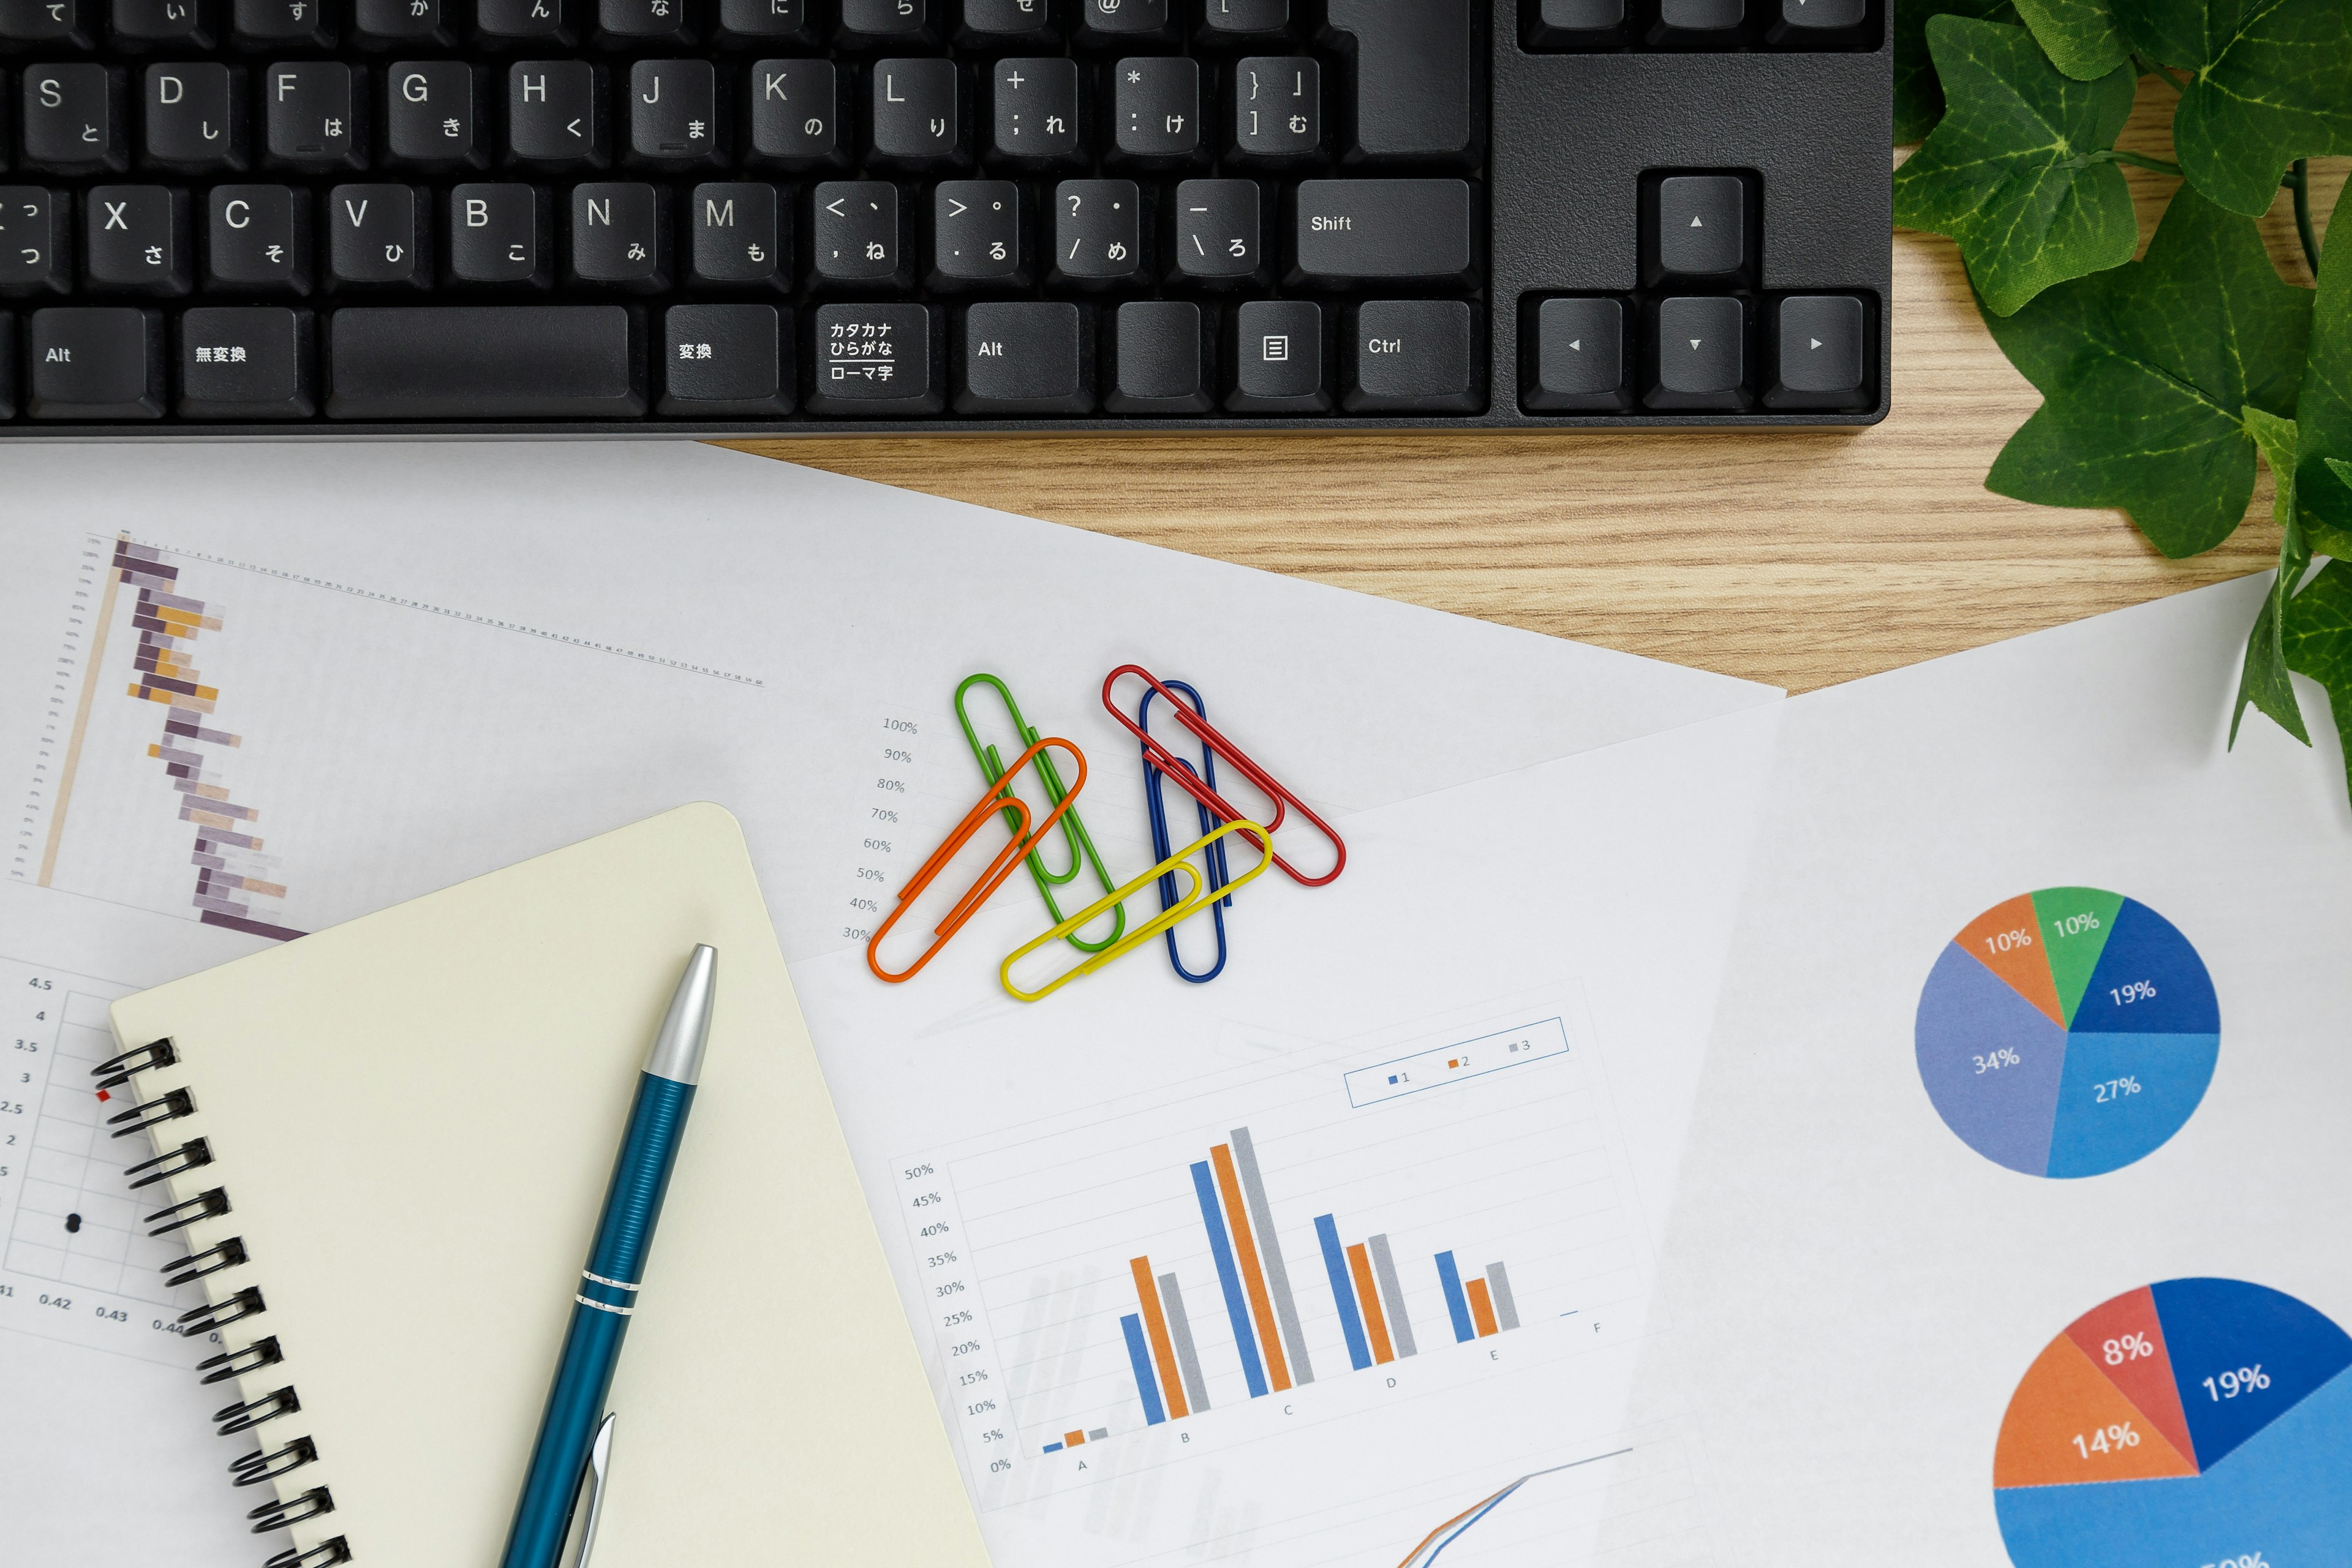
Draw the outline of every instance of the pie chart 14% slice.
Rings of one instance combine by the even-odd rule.
[[[1916,1025],[1916,1060],[1929,1099],[1947,1127],[1984,1157],[2022,1173],[2056,1178],[2091,1177],[2133,1163],[2164,1144],[2187,1122],[2203,1098],[2218,1061],[2221,1030],[2217,993],[2197,949],[2169,920],[2136,900],[2099,889],[2063,886],[2018,896],[1992,907],[1962,929],[1939,954],[1923,989]]]
[[[2116,1297],[2076,1320],[2035,1358],[2010,1400],[1994,1457],[1994,1501],[2000,1531],[2015,1568],[2336,1568],[2352,1563],[2352,1341],[2330,1318],[2292,1296],[2239,1279],[2199,1278],[2167,1280]]]

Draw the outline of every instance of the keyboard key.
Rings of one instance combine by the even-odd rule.
[[[720,30],[729,36],[739,39],[811,41],[810,0],[720,0],[719,10]]]
[[[639,183],[602,183],[578,185],[572,194],[568,279],[576,283],[657,291],[668,284],[667,190]]]
[[[1738,28],[1744,19],[1744,0],[1660,0],[1660,29],[1664,32],[1722,32]]]
[[[326,219],[329,230],[328,260],[325,280],[329,289],[354,288],[425,288],[431,282],[429,193],[404,184],[346,184],[333,187],[326,196]]]
[[[16,412],[16,355],[15,317],[0,310],[0,421],[13,417]]]
[[[1475,70],[1481,53],[1473,10],[1484,0],[1329,0],[1328,20],[1345,49],[1351,47],[1356,103],[1352,141],[1345,151],[1349,160],[1402,158],[1463,161],[1475,155],[1481,136],[1484,97]]]
[[[876,62],[869,78],[871,144],[874,163],[912,169],[940,167],[969,163],[960,67],[947,59],[890,58]]]
[[[1051,43],[1055,37],[1047,0],[964,0],[962,14],[962,41],[979,47],[1001,47],[1010,45]]]
[[[1740,300],[1729,297],[1675,297],[1661,300],[1655,306],[1654,380],[1645,400],[1650,407],[1663,409],[1723,409],[1742,407],[1746,402],[1745,314]]]
[[[215,43],[204,0],[110,0],[111,34],[116,44],[130,47],[155,47],[168,46],[192,50],[209,50]]]
[[[898,47],[918,42],[934,42],[931,12],[933,5],[945,0],[840,0],[840,42],[850,47]]]
[[[1657,273],[1687,277],[1727,278],[1740,271],[1745,260],[1745,183],[1737,175],[1672,176],[1657,183],[1652,242]]]
[[[1157,37],[1173,39],[1171,0],[1076,0],[1080,13],[1079,42],[1129,47],[1144,37]]]
[[[993,112],[991,153],[998,160],[1038,166],[1082,161],[1080,78],[1078,63],[1065,58],[1008,58],[998,62],[992,73]]]
[[[69,174],[122,172],[128,165],[122,74],[95,64],[35,66],[25,71],[20,102],[22,167]]]
[[[231,0],[233,41],[238,47],[263,51],[305,47],[331,48],[334,39],[324,0]]]
[[[26,321],[27,414],[36,420],[150,420],[162,417],[165,408],[163,319],[160,310],[122,308],[54,308],[33,311]]]
[[[514,285],[544,289],[551,284],[552,239],[547,192],[529,184],[474,183],[455,185],[448,197],[450,277],[460,284]]]
[[[244,169],[247,163],[243,71],[217,63],[157,65],[145,71],[142,86],[143,118],[142,160],[146,165],[197,173]]]
[[[218,185],[207,193],[203,268],[205,288],[215,290],[276,292],[306,295],[310,291],[310,196],[307,192],[275,184]]]
[[[186,193],[152,185],[100,185],[89,188],[83,199],[83,271],[88,285],[95,291],[173,296],[187,294],[192,287]]]
[[[575,37],[565,14],[565,0],[477,0],[476,14],[477,33],[486,44],[495,47],[526,43],[550,48],[570,44]]]
[[[1169,416],[1206,413],[1213,407],[1213,321],[1209,311],[1190,301],[1131,301],[1119,305],[1112,319],[1111,384],[1104,398],[1105,409],[1117,414]]]
[[[1203,37],[1212,42],[1243,41],[1286,31],[1291,21],[1289,0],[1206,0],[1202,27]]]
[[[608,159],[603,68],[580,61],[516,63],[509,68],[508,86],[508,155],[514,163],[554,167],[603,167]]]
[[[1262,243],[1264,195],[1256,182],[1240,179],[1198,179],[1181,182],[1174,192],[1174,277],[1191,282],[1234,287],[1271,281]]]
[[[677,168],[723,163],[726,151],[714,67],[702,60],[640,60],[631,66],[629,83],[630,161],[637,163]]]
[[[812,196],[812,248],[814,275],[818,283],[904,289],[911,285],[911,269],[905,253],[900,220],[900,192],[898,186],[885,182],[854,181],[819,183]]]
[[[1111,69],[1109,142],[1116,160],[1145,166],[1165,167],[1201,160],[1204,152],[1202,126],[1202,82],[1199,62],[1183,57],[1140,57],[1117,60]]]
[[[1046,415],[1090,413],[1096,405],[1092,384],[1093,344],[1087,311],[1064,300],[975,303],[961,313],[954,409],[959,414]]]
[[[1147,274],[1144,203],[1138,186],[1129,180],[1064,180],[1055,190],[1055,251],[1051,279],[1057,283],[1098,288],[1141,282]]]
[[[943,407],[940,311],[916,303],[828,304],[816,310],[812,335],[816,381],[805,403],[808,413],[822,416],[937,415]]]
[[[71,285],[70,196],[66,193],[28,186],[0,186],[0,298],[69,292]]]
[[[1535,306],[1522,403],[1534,411],[1608,411],[1632,407],[1633,401],[1628,357],[1625,306],[1615,298],[1545,299]],[[1525,330],[1529,319],[1523,306],[1522,325]]]
[[[675,307],[665,314],[664,392],[656,408],[666,415],[752,417],[789,413],[793,400],[793,356],[790,310],[765,304],[708,304]]]
[[[940,183],[934,191],[934,264],[930,286],[944,289],[983,287],[1026,288],[1031,280],[1025,239],[1028,230],[1020,187],[1010,181],[949,181]]]
[[[1296,190],[1292,281],[1330,285],[1362,280],[1421,279],[1469,283],[1475,273],[1475,214],[1470,185],[1459,179],[1306,180]]]
[[[1775,373],[1763,402],[1771,408],[1854,407],[1865,403],[1865,311],[1862,301],[1854,297],[1813,295],[1787,297],[1773,306],[1774,330],[1768,341],[1775,350]]]
[[[1866,20],[1867,0],[1781,0],[1779,31],[1794,37],[1860,26]]]
[[[0,41],[68,48],[89,48],[93,41],[84,23],[84,7],[93,0],[0,0]]]
[[[751,152],[758,161],[790,168],[807,168],[846,161],[844,113],[845,87],[840,68],[826,60],[769,59],[758,62],[751,69]]]
[[[368,48],[417,47],[425,46],[452,47],[456,41],[444,0],[354,0],[353,23],[354,42]]]
[[[1252,161],[1276,162],[1318,157],[1324,151],[1320,101],[1320,62],[1310,57],[1259,57],[1242,59],[1234,68],[1233,142],[1236,154]]]
[[[426,169],[479,165],[486,160],[482,136],[484,80],[480,72],[458,60],[397,62],[386,71],[386,153],[391,161],[404,166]]]
[[[1537,43],[1598,43],[1624,26],[1626,18],[1625,0],[1540,0],[1535,33]]]
[[[790,289],[792,282],[790,214],[773,185],[761,183],[706,184],[693,188],[688,220],[690,277],[696,283]]]
[[[436,306],[341,309],[329,319],[326,375],[328,416],[345,419],[616,418],[643,415],[646,406],[643,325],[637,312],[620,306]]]
[[[263,420],[309,418],[316,413],[310,365],[315,328],[311,312],[281,307],[203,307],[187,311],[180,320],[180,395],[176,411],[188,418]]]
[[[1234,383],[1225,405],[1234,412],[1301,415],[1326,412],[1331,408],[1328,336],[1321,306],[1304,300],[1250,300],[1235,310]]]
[[[598,0],[598,39],[608,47],[625,47],[660,45],[684,47],[694,42],[686,0]]]
[[[366,74],[362,68],[338,62],[293,62],[270,65],[264,72],[267,162],[276,166],[310,171],[366,167],[365,113]]]
[[[1459,300],[1418,300],[1369,301],[1350,311],[1349,365],[1342,405],[1352,413],[1476,413],[1486,405],[1483,321],[1474,306]]]

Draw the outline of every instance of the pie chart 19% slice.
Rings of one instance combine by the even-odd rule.
[[[1917,1068],[1935,1110],[1951,1131],[1984,1157],[2022,1173],[2056,1178],[2091,1177],[2133,1163],[2164,1144],[2189,1121],[2207,1090],[2219,1058],[2219,1002],[2204,962],[2184,933],[2147,904],[2105,889],[2062,886],[2019,896],[1987,910],[1947,943],[1927,977],[1916,1018]]]

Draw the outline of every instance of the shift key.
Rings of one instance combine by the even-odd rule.
[[[1292,199],[1296,223],[1290,283],[1341,285],[1360,281],[1420,280],[1471,284],[1475,282],[1477,205],[1470,184],[1459,178],[1312,180],[1300,183]]]

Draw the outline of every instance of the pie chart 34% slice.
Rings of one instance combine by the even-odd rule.
[[[2164,1144],[2188,1121],[2205,1094],[2217,1063],[2221,1036],[2218,998],[2203,961],[2187,937],[2165,917],[2136,900],[2096,888],[2043,889],[1998,904],[1964,927],[1937,957],[1923,990],[1916,1024],[1916,1060],[1930,1100],[1948,1127],[1979,1153],[2014,1171],[2053,1178],[2092,1177],[2131,1164]]]

